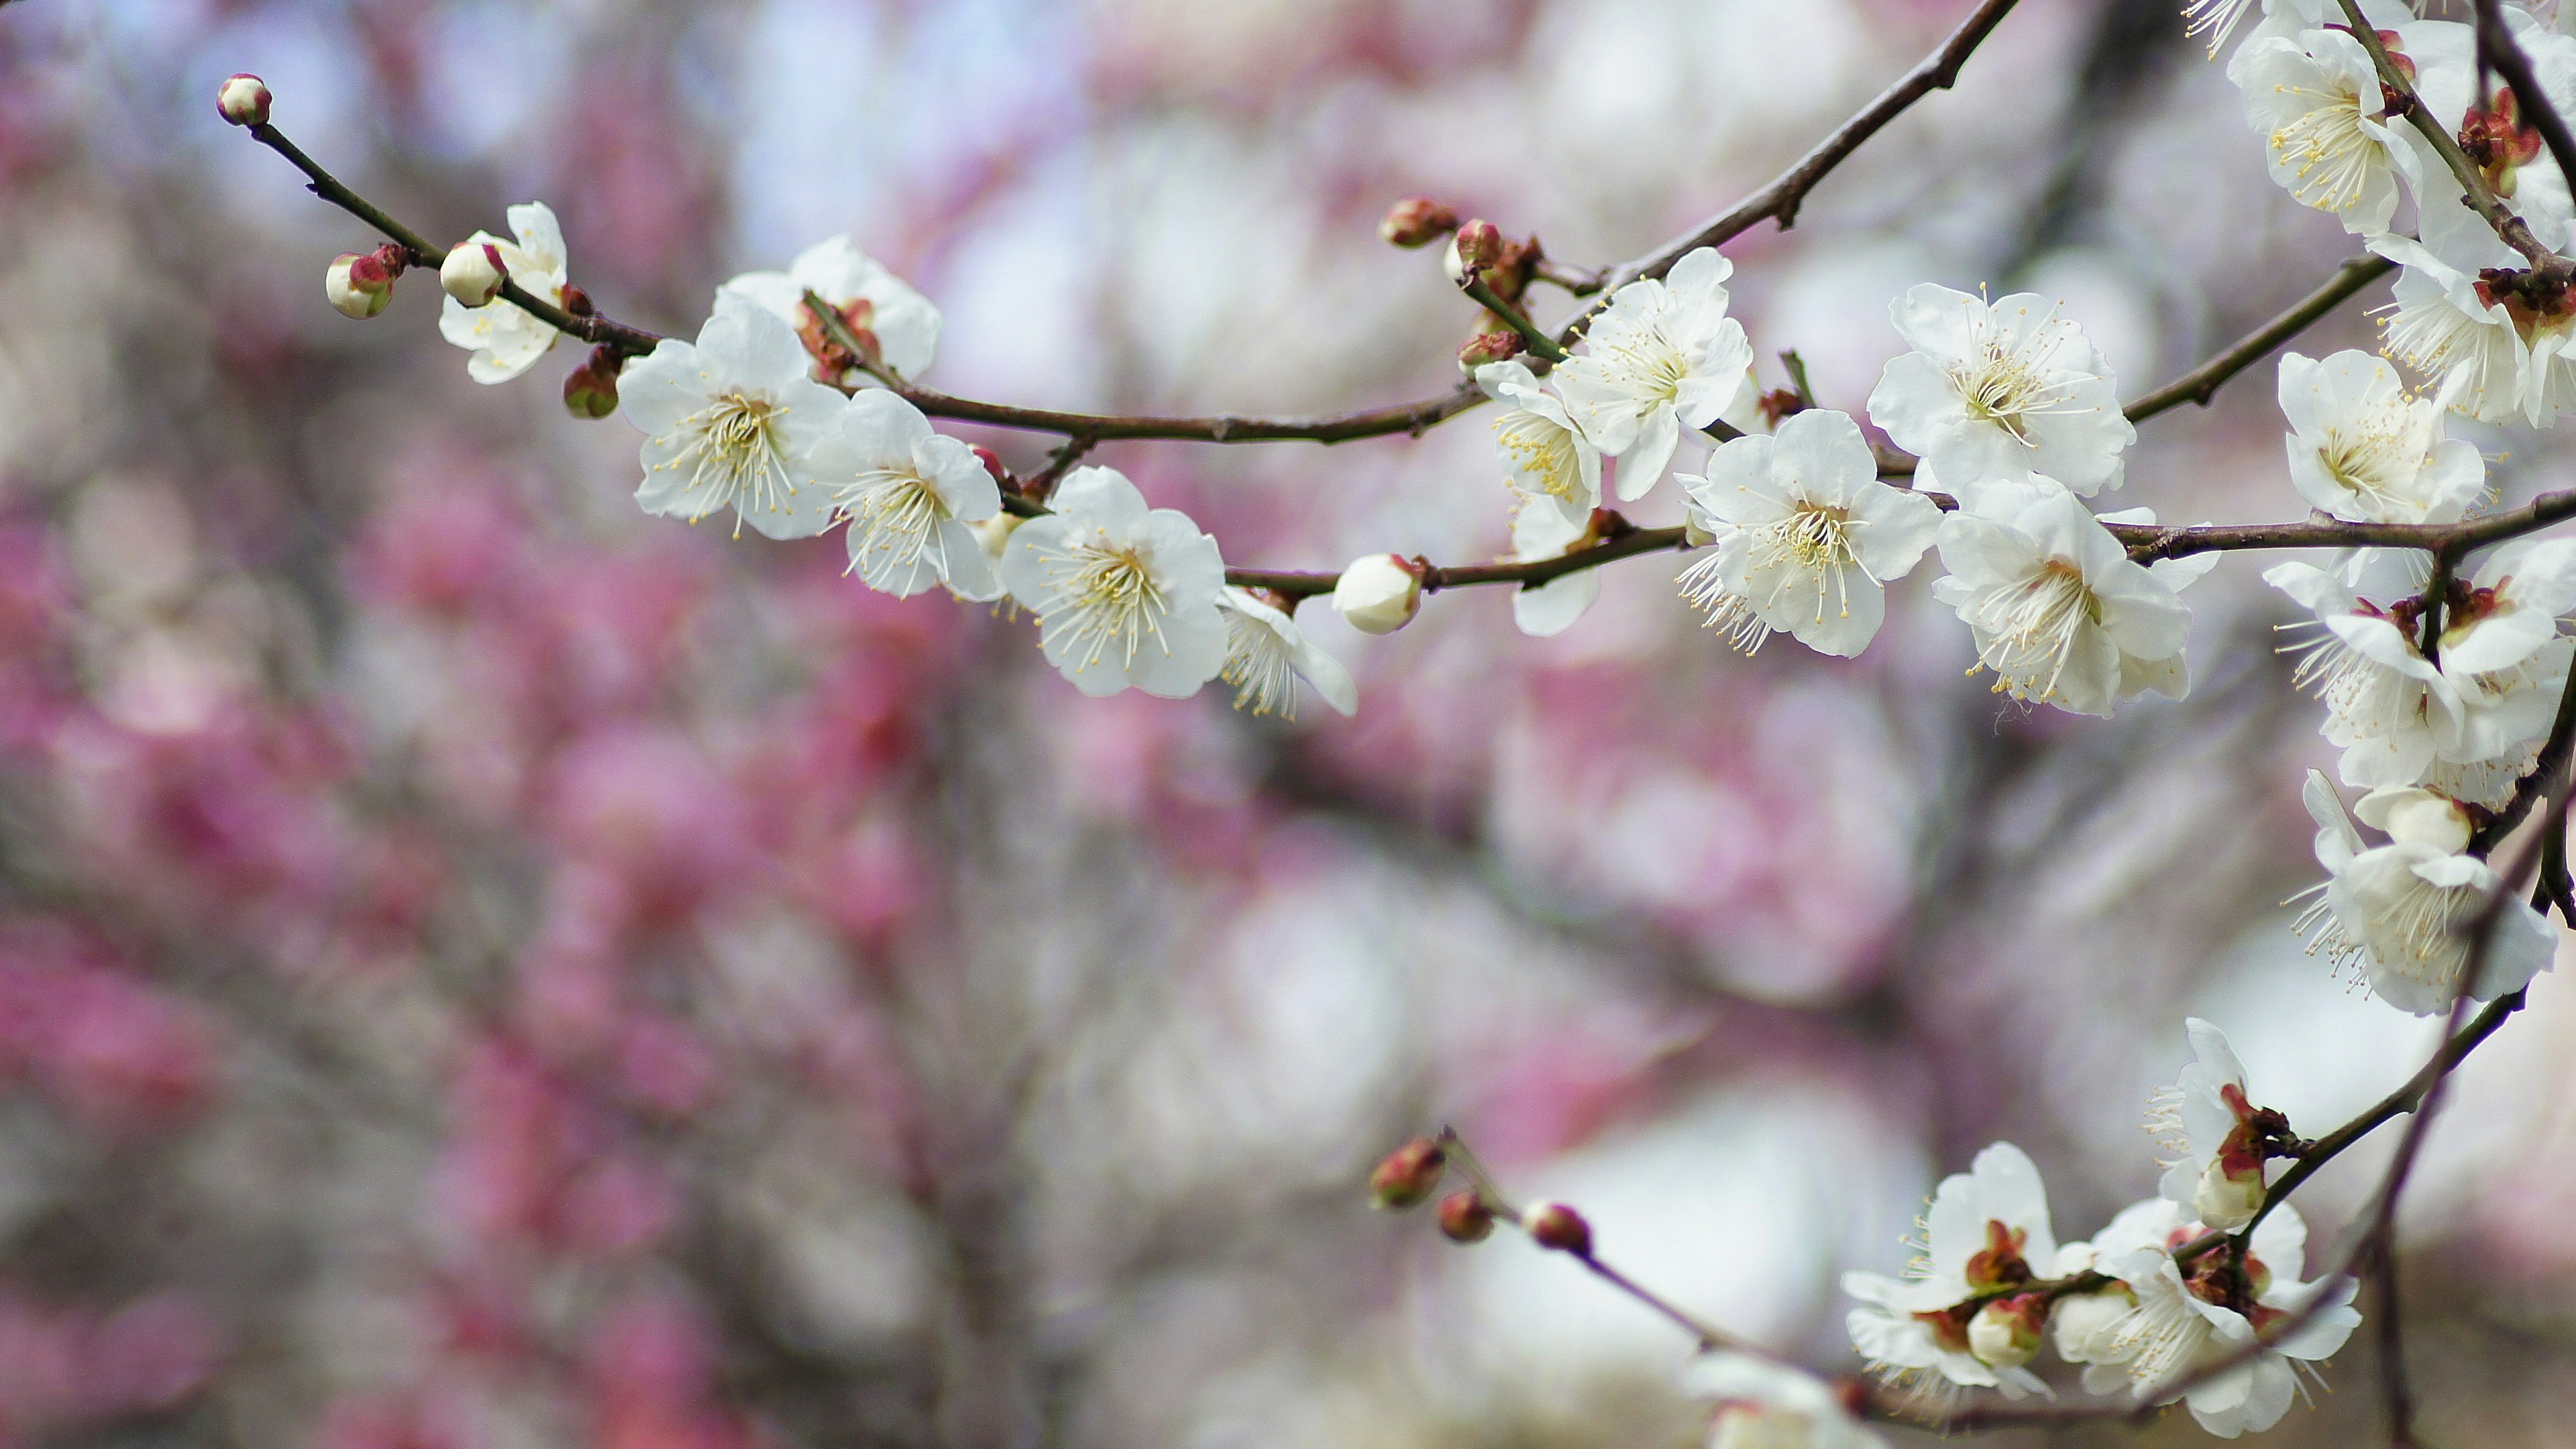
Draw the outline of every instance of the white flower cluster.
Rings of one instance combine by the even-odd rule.
[[[2266,1163],[2292,1145],[2285,1118],[2251,1104],[2245,1073],[2218,1028],[2197,1020],[2188,1023],[2195,1060],[2160,1097],[2151,1123],[2175,1152],[2157,1196],[2125,1209],[2089,1242],[2057,1243],[2039,1171],[2019,1148],[2000,1142],[1978,1154],[1971,1170],[1941,1182],[1922,1221],[1918,1255],[1902,1278],[1857,1272],[1845,1275],[1844,1290],[1862,1303],[1846,1319],[1853,1345],[1884,1374],[1954,1392],[1990,1386],[2013,1398],[2053,1392],[2030,1367],[2050,1344],[2092,1393],[2126,1392],[2137,1404],[2183,1402],[2201,1427],[2224,1438],[2269,1429],[2301,1393],[2300,1369],[2335,1353],[2361,1319],[2350,1303],[2356,1284],[2347,1274],[2303,1282],[2305,1227],[2293,1207],[2266,1201]]]

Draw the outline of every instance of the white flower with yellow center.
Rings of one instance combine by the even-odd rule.
[[[841,312],[844,326],[872,349],[882,364],[903,378],[918,378],[933,362],[943,320],[937,308],[916,290],[860,250],[847,235],[838,235],[809,248],[796,258],[787,272],[757,271],[732,277],[719,291],[754,303],[795,327],[809,349],[820,351],[826,339],[803,298],[811,290]],[[850,365],[839,380],[852,387],[867,381],[862,368]]]
[[[1219,607],[1225,572],[1217,543],[1177,510],[1150,509],[1134,484],[1112,469],[1086,466],[1069,473],[1049,500],[1054,512],[1025,522],[1010,535],[997,572],[1018,604],[1039,616],[1044,656],[1086,695],[1105,696],[1132,687],[1166,698],[1188,697],[1221,671],[1228,657],[1228,625]]]
[[[2239,55],[2229,74],[2243,92],[2247,121],[2266,138],[2269,170],[2274,180],[2303,205],[2335,214],[2349,232],[2366,236],[2385,232],[2399,202],[2401,177],[2412,178],[2417,160],[2384,113],[2382,89],[2374,63],[2365,48],[2346,30],[2316,29],[2297,37],[2255,40]]]
[[[1348,717],[1356,712],[1357,690],[1351,675],[1340,661],[1305,638],[1292,617],[1293,600],[1284,608],[1274,597],[1229,586],[1218,595],[1227,628],[1227,654],[1219,676],[1236,690],[1235,707],[1259,716],[1276,715],[1292,722],[1296,717],[1296,684],[1301,677],[1337,712]]]
[[[2054,1273],[2058,1259],[2044,1185],[2030,1157],[2011,1144],[1997,1142],[1978,1154],[1970,1171],[1943,1180],[1922,1220],[1921,1252],[1900,1279],[1861,1271],[1843,1275],[1843,1292],[1867,1305],[1850,1311],[1845,1322],[1854,1345],[1874,1369],[1894,1379],[1931,1379],[1965,1387],[1996,1387],[2012,1398],[2050,1390],[2024,1366],[2028,1356],[2019,1352],[2000,1354],[1972,1338],[1972,1325],[1982,1316],[1978,1301]]]
[[[1706,1449],[1883,1449],[1884,1440],[1852,1414],[1828,1383],[1805,1371],[1735,1351],[1717,1351],[1695,1360],[1684,1372],[1685,1387],[1695,1396],[1715,1403]]]
[[[2083,497],[2121,482],[2121,452],[2135,439],[2134,427],[2123,416],[2110,370],[2077,325],[2036,294],[2015,294],[1993,301],[1928,283],[1913,287],[1890,308],[1896,329],[1912,350],[1889,361],[1868,402],[1869,414],[1894,442],[1930,463],[1967,504],[1981,487],[2043,474]]]
[[[1509,361],[1479,367],[1475,380],[1486,395],[1505,406],[1494,424],[1498,446],[1513,489],[1528,500],[1549,504],[1571,519],[1586,519],[1601,500],[1601,454],[1572,422],[1562,401],[1547,391],[1523,362]]]
[[[2397,236],[2373,237],[2369,249],[2402,265],[2392,289],[2393,306],[2383,319],[2384,350],[2403,365],[2429,378],[2450,409],[2488,423],[2520,419],[2536,427],[2563,412],[2576,411],[2576,358],[2568,354],[2576,338],[2576,307],[2554,312],[2533,308],[2497,286],[2487,273],[2518,277],[2528,264],[2464,207],[2436,208],[2422,214],[2420,241]]]
[[[2130,561],[2124,547],[2066,490],[2043,478],[1989,494],[1993,516],[1963,508],[1942,521],[1937,542],[1948,576],[1934,583],[1934,597],[1955,608],[1974,633],[1980,669],[1994,671],[1996,692],[2078,713],[2107,716],[2120,701],[2151,690],[2178,699],[2188,691],[2182,663],[2191,614],[2176,592],[2206,565],[2193,560],[2165,561],[2152,570]]]
[[[836,517],[832,490],[817,473],[816,450],[833,432],[849,400],[811,379],[806,353],[786,323],[739,300],[722,298],[694,344],[674,337],[625,368],[619,380],[620,413],[648,435],[641,452],[646,478],[635,496],[646,513],[697,520],[728,509],[735,511],[737,534],[743,522],[772,539],[802,538],[825,532]]]
[[[2485,460],[2473,443],[2446,438],[2441,402],[2408,394],[2395,370],[2384,359],[2350,349],[2319,361],[2290,352],[2281,359],[2277,398],[2291,429],[2286,445],[2292,482],[2310,505],[2346,522],[2441,523],[2457,522],[2485,493]]]
[[[2419,1016],[2448,1012],[2459,993],[2482,1002],[2520,989],[2555,960],[2557,930],[2518,898],[2505,901],[2473,978],[2463,979],[2472,944],[2460,928],[2477,916],[2502,882],[2484,861],[2463,853],[2473,833],[2468,815],[2457,802],[2418,788],[2382,789],[2365,796],[2354,813],[2389,837],[2386,845],[2367,846],[2323,774],[2311,771],[2303,799],[2317,826],[2316,855],[2329,874],[2321,907],[2307,909],[2294,927],[2309,937],[2311,954],[2325,954],[2339,975],[2352,970],[2381,1000]]]
[[[1738,395],[1751,364],[1751,347],[1741,324],[1727,314],[1732,263],[1713,248],[1699,248],[1679,259],[1663,279],[1644,279],[1622,286],[1586,333],[1584,353],[1558,364],[1552,378],[1571,420],[1601,452],[1618,458],[1616,488],[1622,500],[1640,497],[1665,475],[1683,430],[1699,430],[1716,420]]]
[[[551,325],[505,300],[470,309],[452,296],[443,296],[440,329],[444,340],[470,351],[469,376],[478,383],[497,384],[521,376],[552,348],[561,334]],[[490,245],[499,253],[509,281],[536,298],[561,306],[568,286],[568,255],[557,219],[546,204],[533,202],[508,207],[506,215],[516,239],[505,239],[483,231],[476,231],[464,245]]]
[[[1004,592],[971,525],[997,517],[1001,498],[994,478],[967,443],[936,433],[920,410],[889,392],[874,389],[849,398],[837,426],[816,448],[815,467],[839,515],[848,520],[846,539],[851,568],[871,587],[903,598],[942,584],[960,599],[995,600]]]
[[[1683,576],[1684,593],[1709,613],[1710,623],[1755,646],[1772,629],[1787,631],[1821,653],[1851,658],[1865,650],[1884,618],[1883,584],[1910,572],[1939,533],[1941,512],[1928,498],[1879,482],[1873,453],[1856,423],[1845,413],[1808,409],[1783,420],[1775,435],[1736,438],[1714,451],[1705,477],[1683,479],[1695,522],[1718,539],[1714,551]]]

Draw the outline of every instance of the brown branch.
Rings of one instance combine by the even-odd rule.
[[[2576,139],[2531,68],[2530,61],[2502,20],[2500,0],[2474,0],[2475,24],[2481,73],[2490,66],[2505,79],[2516,99],[2520,122],[2538,130],[2564,176],[2576,182]],[[2482,110],[2488,103],[2482,76],[2480,93],[2474,104]]]
[[[2224,384],[2246,368],[2263,359],[2373,281],[2393,270],[2396,264],[2374,255],[2347,260],[2330,280],[2278,316],[2190,372],[2128,404],[2123,413],[2134,424],[2188,401],[2205,407]]]

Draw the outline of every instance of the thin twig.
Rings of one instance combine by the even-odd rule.
[[[2539,81],[2528,58],[2502,19],[2500,0],[2475,0],[2474,11],[2480,71],[2490,67],[2504,78],[2516,99],[2519,122],[2537,129],[2564,176],[2576,180],[2576,138]],[[2489,102],[2483,83],[2474,104],[2482,110]]]
[[[2220,388],[2241,371],[2268,356],[2373,281],[2393,270],[2396,264],[2374,255],[2347,260],[2331,279],[2260,328],[2181,377],[2129,403],[2123,413],[2132,423],[2142,421],[2188,401],[2205,407]]]

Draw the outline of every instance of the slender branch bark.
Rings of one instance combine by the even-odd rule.
[[[2395,269],[2394,263],[2374,255],[2348,260],[2329,281],[2260,328],[2181,377],[2129,403],[2123,412],[2132,423],[2146,420],[2187,401],[2205,407],[2220,388],[2240,372],[2263,359],[2377,279]]]

